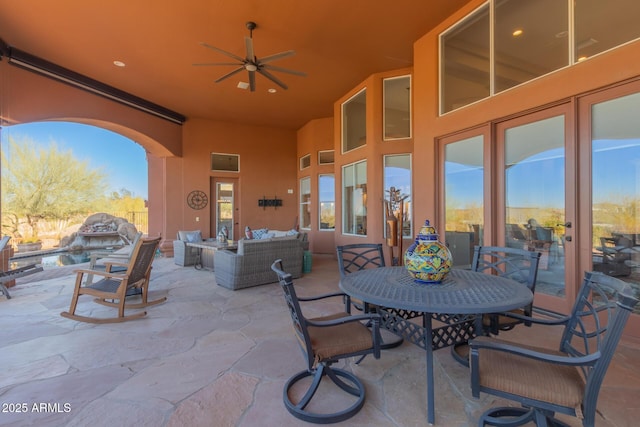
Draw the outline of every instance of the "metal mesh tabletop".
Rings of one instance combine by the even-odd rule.
[[[472,314],[512,310],[532,302],[533,295],[527,287],[513,280],[466,270],[453,269],[441,284],[427,284],[415,282],[404,267],[386,267],[358,271],[343,277],[340,282],[340,288],[349,295],[367,302],[387,307],[430,313]]]

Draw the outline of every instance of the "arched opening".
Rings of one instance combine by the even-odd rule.
[[[11,236],[14,243],[40,241],[43,249],[66,246],[73,241],[68,238],[79,229],[87,218],[97,213],[103,213],[126,220],[140,232],[148,234],[148,170],[147,151],[140,144],[117,131],[119,127],[102,122],[82,123],[74,121],[41,121],[3,127],[1,132],[2,152],[2,234]]]

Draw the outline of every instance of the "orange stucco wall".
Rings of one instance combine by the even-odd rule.
[[[333,131],[333,117],[320,119],[312,120],[300,129],[297,133],[297,158],[299,159],[306,155],[311,155],[311,166],[302,170],[298,166],[298,183],[301,178],[310,177],[311,185],[311,194],[319,194],[318,187],[318,177],[322,174],[334,174],[334,165],[318,165],[318,150],[334,150]],[[335,246],[334,242],[335,234],[335,230],[319,230],[319,207],[317,198],[312,197],[311,208],[311,221],[312,227],[308,230],[303,230],[308,233],[310,245],[310,251],[317,253],[333,254],[335,251]],[[297,187],[299,192],[299,183]]]

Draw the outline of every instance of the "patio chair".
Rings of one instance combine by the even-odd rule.
[[[62,312],[61,316],[74,320],[92,323],[107,323],[120,322],[145,316],[147,311],[138,312],[127,316],[124,313],[125,309],[137,309],[161,303],[166,301],[166,297],[152,301],[148,301],[148,290],[151,267],[161,237],[151,239],[140,239],[138,243],[134,248],[131,258],[124,273],[114,273],[110,270],[115,266],[121,266],[126,264],[112,263],[107,263],[105,272],[90,270],[76,270],[77,275],[74,292],[68,312]],[[90,295],[95,297],[94,302],[104,305],[118,308],[118,317],[104,318],[90,317],[75,314],[77,303],[80,295]],[[137,290],[141,289],[141,303],[126,303],[127,295]],[[88,285],[82,283],[84,274],[93,274],[104,278],[92,284]]]
[[[471,270],[509,278],[526,285],[531,291],[535,292],[540,256],[540,252],[508,247],[486,246],[475,246]],[[512,330],[516,325],[524,323],[527,327],[531,325],[530,321],[513,318],[500,313],[483,314],[482,321],[482,333],[486,335],[498,335],[500,331]],[[469,348],[465,341],[451,346],[451,355],[461,364],[468,366],[469,362],[468,355]],[[526,306],[512,311],[528,318],[532,316],[533,302]]]
[[[359,244],[340,245],[336,247],[338,261],[338,265],[341,278],[351,273],[365,269],[385,267],[385,262],[382,244],[378,243],[363,243]],[[402,344],[403,340],[402,338],[391,333],[383,331],[381,349],[387,349],[396,347]],[[375,312],[376,308],[360,301],[349,299],[350,304],[346,304],[346,309],[350,314],[352,306],[359,310],[367,312],[371,311]]]
[[[471,386],[473,396],[477,398],[482,392],[519,402],[523,407],[491,408],[481,415],[479,425],[517,426],[532,421],[538,426],[569,426],[553,417],[558,412],[582,419],[582,426],[594,427],[598,394],[607,369],[613,356],[630,313],[638,302],[628,284],[618,279],[596,272],[586,272],[571,313],[563,318],[551,320],[530,318],[525,320],[544,326],[565,325],[557,350],[553,350],[516,344],[490,337],[479,337],[470,341],[471,353]]]
[[[138,242],[143,236],[143,232],[138,232],[132,242],[126,246],[116,251],[100,251],[92,252],[90,256],[89,267],[90,270],[106,270],[106,263],[111,263],[115,262],[127,264],[131,258],[134,249]],[[112,267],[111,272],[121,272],[126,271],[126,267]],[[93,274],[87,274],[86,285],[90,285],[93,280]]]
[[[363,384],[353,373],[331,366],[336,362],[349,357],[373,354],[377,360],[380,356],[379,314],[371,313],[362,314],[353,316],[346,312],[342,312],[315,318],[306,318],[301,310],[300,302],[317,301],[332,297],[344,297],[342,293],[328,294],[305,298],[297,296],[291,275],[283,270],[282,263],[279,258],[272,265],[272,270],[277,274],[293,324],[296,337],[306,360],[307,369],[294,375],[285,383],[283,395],[284,404],[289,412],[297,418],[308,422],[322,424],[339,422],[351,418],[363,407],[365,399],[365,389]],[[344,396],[349,401],[350,407],[331,413],[312,412],[306,409],[319,388],[321,382],[324,378],[328,378],[343,391],[355,397]],[[309,388],[296,404],[291,397],[291,391],[298,382],[308,377],[314,377]],[[329,402],[342,402],[342,399],[329,398]],[[366,327],[364,323],[371,323],[371,328]],[[323,391],[331,390],[323,387]],[[317,407],[323,406],[311,405]]]
[[[474,271],[483,272],[509,278],[524,284],[534,293],[537,281],[538,269],[541,252],[505,247],[475,246],[471,269]],[[485,334],[492,334],[496,335],[500,332],[512,329],[517,325],[523,323],[527,326],[531,325],[529,321],[524,321],[496,313],[483,315],[483,327]],[[528,317],[532,316],[533,303],[513,311]]]

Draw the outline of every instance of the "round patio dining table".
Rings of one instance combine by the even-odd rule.
[[[383,327],[426,350],[427,384],[427,416],[429,424],[435,423],[433,364],[433,350],[453,345],[468,340],[473,332],[481,329],[481,314],[507,311],[527,305],[533,300],[533,294],[525,285],[510,279],[467,270],[453,269],[440,284],[430,284],[418,283],[410,276],[405,267],[383,267],[358,271],[341,278],[339,286],[341,290],[352,297],[377,306],[382,318]],[[431,326],[434,318],[449,324],[435,329]],[[422,327],[408,319],[422,316],[423,322]],[[466,328],[473,324],[473,329]]]

